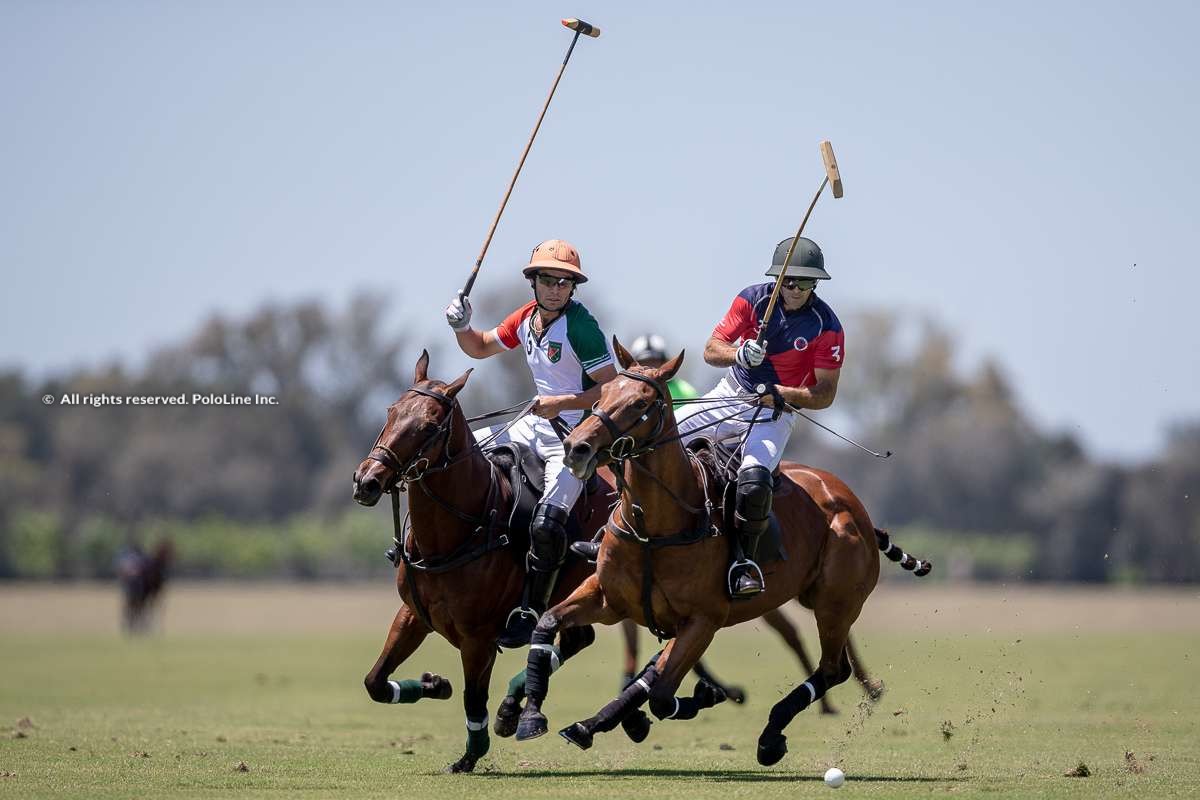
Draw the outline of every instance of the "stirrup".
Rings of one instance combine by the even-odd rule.
[[[519,606],[510,611],[503,630],[498,637],[497,642],[502,648],[513,649],[524,646],[529,644],[533,630],[536,626],[540,615],[531,608]],[[527,633],[519,629],[524,618],[532,621],[528,628]]]
[[[765,590],[765,577],[759,565],[751,559],[742,559],[733,562],[730,566],[727,573],[727,591],[731,599],[747,599],[755,596]],[[745,591],[738,593],[736,586],[736,578],[741,577],[743,568],[751,577],[756,573],[760,588],[750,591]]]
[[[569,547],[570,552],[575,555],[586,560],[589,564],[596,564],[600,547],[600,542],[590,541],[579,541],[571,544]]]

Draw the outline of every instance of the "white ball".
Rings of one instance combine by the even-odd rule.
[[[832,766],[824,775],[824,780],[827,786],[834,788],[838,788],[842,786],[845,781],[845,776],[842,770]]]

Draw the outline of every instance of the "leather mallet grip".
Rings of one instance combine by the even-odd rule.
[[[561,20],[562,24],[566,27],[587,36],[594,38],[598,38],[601,32],[600,29],[584,21],[574,18],[566,18]]]

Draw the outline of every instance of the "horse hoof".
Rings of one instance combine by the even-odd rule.
[[[578,722],[559,731],[559,735],[567,741],[583,750],[589,749],[593,743],[593,736],[582,723]]]
[[[527,709],[521,716],[516,733],[516,741],[525,741],[540,737],[548,732],[548,725],[547,718],[541,713],[537,711],[532,712]]]
[[[648,737],[652,723],[652,721],[646,713],[640,709],[636,709],[625,718],[622,722],[622,727],[629,739],[635,743],[641,743]]]
[[[884,681],[876,679],[867,683],[865,687],[868,699],[873,702],[877,702],[883,695],[886,689]]]
[[[473,772],[477,760],[469,755],[465,755],[454,763],[447,766],[443,771],[448,774],[468,773]]]
[[[693,693],[693,699],[703,708],[709,708],[724,702],[728,696],[725,689],[702,679],[697,684]]]
[[[504,698],[497,710],[493,728],[496,735],[502,738],[510,738],[516,733],[522,709],[520,702],[514,697],[510,695]]]
[[[428,672],[422,674],[420,679],[424,698],[444,700],[452,697],[453,692],[452,685],[449,680],[439,675]]]
[[[763,766],[771,766],[779,762],[788,751],[786,743],[786,735],[764,732],[759,739],[757,750],[757,759],[759,764]]]
[[[747,692],[741,687],[731,686],[726,688],[726,694],[728,699],[736,704],[744,704],[747,699]]]

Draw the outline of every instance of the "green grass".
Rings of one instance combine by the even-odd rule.
[[[878,635],[863,643],[863,657],[889,690],[878,705],[860,708],[857,686],[843,685],[832,693],[842,715],[824,718],[811,708],[790,725],[788,757],[774,769],[759,768],[753,746],[771,703],[804,677],[772,635],[745,627],[719,636],[710,660],[715,672],[749,687],[748,706],[723,705],[690,722],[657,722],[647,743],[635,747],[618,731],[603,737],[585,754],[552,735],[524,744],[497,739],[473,776],[446,776],[440,768],[460,755],[465,738],[456,653],[433,639],[398,674],[405,678],[430,668],[451,677],[457,694],[449,701],[390,707],[371,703],[360,685],[383,636],[170,636],[134,641],[99,635],[72,637],[14,633],[0,639],[0,774],[0,797],[388,797],[625,798],[792,797],[825,794],[820,775],[835,763],[849,776],[843,792],[872,797],[996,797],[1195,796],[1200,782],[1200,705],[1192,689],[1200,652],[1200,634],[1089,634],[1025,637]],[[617,639],[605,631],[594,649],[556,674],[547,709],[553,730],[589,714],[610,698],[617,686]],[[524,656],[505,654],[494,676],[491,709]],[[1093,776],[1067,779],[1062,773],[1083,761]],[[1127,749],[1146,767],[1140,775],[1126,768]],[[35,724],[15,739],[16,722],[26,716]]]

